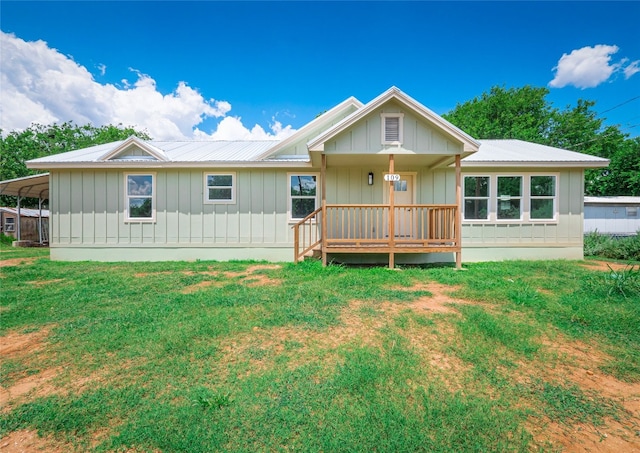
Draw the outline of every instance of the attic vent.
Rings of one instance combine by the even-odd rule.
[[[382,131],[383,134],[382,141],[383,144],[398,144],[402,143],[402,114],[382,114],[382,120],[383,124]]]

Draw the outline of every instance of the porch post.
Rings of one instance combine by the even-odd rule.
[[[39,198],[38,203],[39,209],[38,228],[39,240],[39,244],[42,245],[43,243],[43,234],[42,230],[43,226],[42,217],[42,202],[43,202],[42,198]]]
[[[321,188],[321,205],[322,209],[321,232],[321,243],[322,265],[327,266],[326,238],[327,234],[327,220],[326,197],[326,154],[322,153],[322,159],[320,180]]]
[[[20,242],[21,240],[21,198],[22,198],[18,193],[17,202],[17,220],[16,218],[17,228],[16,232],[17,236],[17,241]]]
[[[459,153],[455,157],[456,193],[456,202],[457,206],[455,218],[455,225],[456,247],[457,248],[456,255],[456,269],[461,269],[461,252],[462,220],[461,222],[462,198],[461,173],[461,158]]]
[[[394,261],[395,237],[395,225],[394,192],[395,189],[393,181],[389,181],[389,246],[390,250],[389,255],[389,268],[394,269],[395,265]],[[394,155],[390,153],[389,158],[389,173],[393,174],[395,170],[394,165]]]

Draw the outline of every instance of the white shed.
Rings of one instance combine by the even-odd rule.
[[[584,197],[584,232],[587,233],[596,231],[600,233],[614,235],[632,235],[637,234],[640,229],[640,197],[618,196],[612,197]]]

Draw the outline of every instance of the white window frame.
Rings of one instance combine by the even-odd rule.
[[[403,142],[403,123],[404,113],[381,113],[381,143],[384,145],[401,145]],[[391,141],[387,140],[386,131],[386,124],[387,118],[398,118],[398,140]]]
[[[288,215],[289,221],[294,223],[299,221],[304,218],[299,218],[293,217],[293,204],[292,202],[294,198],[305,198],[309,199],[312,198],[315,200],[315,206],[314,210],[319,207],[320,179],[320,174],[313,172],[287,172],[287,205]],[[291,193],[291,176],[316,176],[316,193],[314,197],[308,196],[307,197],[293,196]]]
[[[559,199],[559,175],[556,173],[545,173],[542,172],[538,173],[532,173],[528,174],[526,187],[528,204],[527,214],[530,222],[535,223],[548,223],[557,222],[559,215],[558,211]],[[531,189],[531,178],[537,176],[550,176],[555,178],[554,188],[556,193],[552,196],[532,196],[530,191]],[[550,219],[535,219],[531,218],[531,202],[535,199],[553,199],[553,217]]]
[[[524,219],[525,203],[525,186],[530,178],[525,174],[506,174],[495,174],[495,191],[494,207],[495,221],[502,223],[522,223]],[[515,200],[520,200],[520,214],[518,218],[510,219],[502,219],[498,218],[498,209],[499,203],[504,200],[508,201]],[[498,178],[520,178],[520,196],[500,196],[498,186]]]
[[[237,186],[236,172],[204,172],[204,204],[236,204],[236,184]],[[232,185],[230,186],[231,192],[231,199],[213,199],[209,198],[209,189],[218,187],[219,188],[229,188],[229,186],[208,186],[208,176],[231,176],[232,180]]]
[[[485,223],[491,221],[492,209],[492,176],[489,174],[464,174],[462,177],[462,205],[460,208],[462,211],[462,217],[463,221],[468,222],[474,223],[479,222]],[[484,178],[489,178],[488,190],[487,191],[488,193],[486,197],[465,197],[465,186],[467,177]],[[464,216],[465,211],[464,208],[466,199],[479,200],[487,199],[487,219],[466,219]]]
[[[559,220],[560,173],[554,172],[531,172],[513,173],[490,172],[486,173],[471,173],[462,175],[462,214],[462,221],[467,224],[557,224]],[[470,219],[464,218],[464,205],[465,199],[470,198],[474,199],[477,197],[464,197],[464,182],[466,177],[489,177],[489,200],[488,204],[489,214],[487,219]],[[521,211],[521,219],[497,219],[497,210],[500,199],[498,195],[497,186],[498,177],[512,177],[517,176],[522,177]],[[553,218],[549,219],[531,219],[531,178],[535,176],[551,176],[555,177],[555,194],[553,197],[547,196],[536,196],[532,199],[553,199]]]
[[[126,223],[152,223],[156,221],[156,188],[157,172],[128,172],[124,174],[124,215]],[[152,192],[150,196],[136,195],[130,195],[128,184],[130,176],[152,176]],[[130,217],[129,211],[131,198],[150,198],[152,205],[152,213],[151,217]]]
[[[4,220],[4,232],[15,232],[15,227],[16,221],[15,223],[16,218],[12,217],[5,217]]]

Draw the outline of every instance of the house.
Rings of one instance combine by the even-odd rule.
[[[640,230],[640,197],[615,196],[613,197],[585,197],[584,202],[584,229],[585,233],[594,232],[611,235],[620,236],[629,236],[637,234]]]
[[[19,210],[11,207],[0,207],[0,232],[15,239],[15,240],[32,242],[43,244],[49,241],[47,236],[48,230],[49,211],[45,209],[42,210],[23,208]],[[20,222],[17,221],[20,217]]]
[[[607,159],[516,140],[476,140],[393,86],[365,105],[354,98],[347,99],[281,141],[209,141],[169,142],[130,139],[28,161],[28,168],[50,170],[51,258],[61,260],[222,260],[243,259],[297,261],[312,253],[327,261],[386,263],[452,262],[515,259],[582,259],[584,169],[607,166]]]

